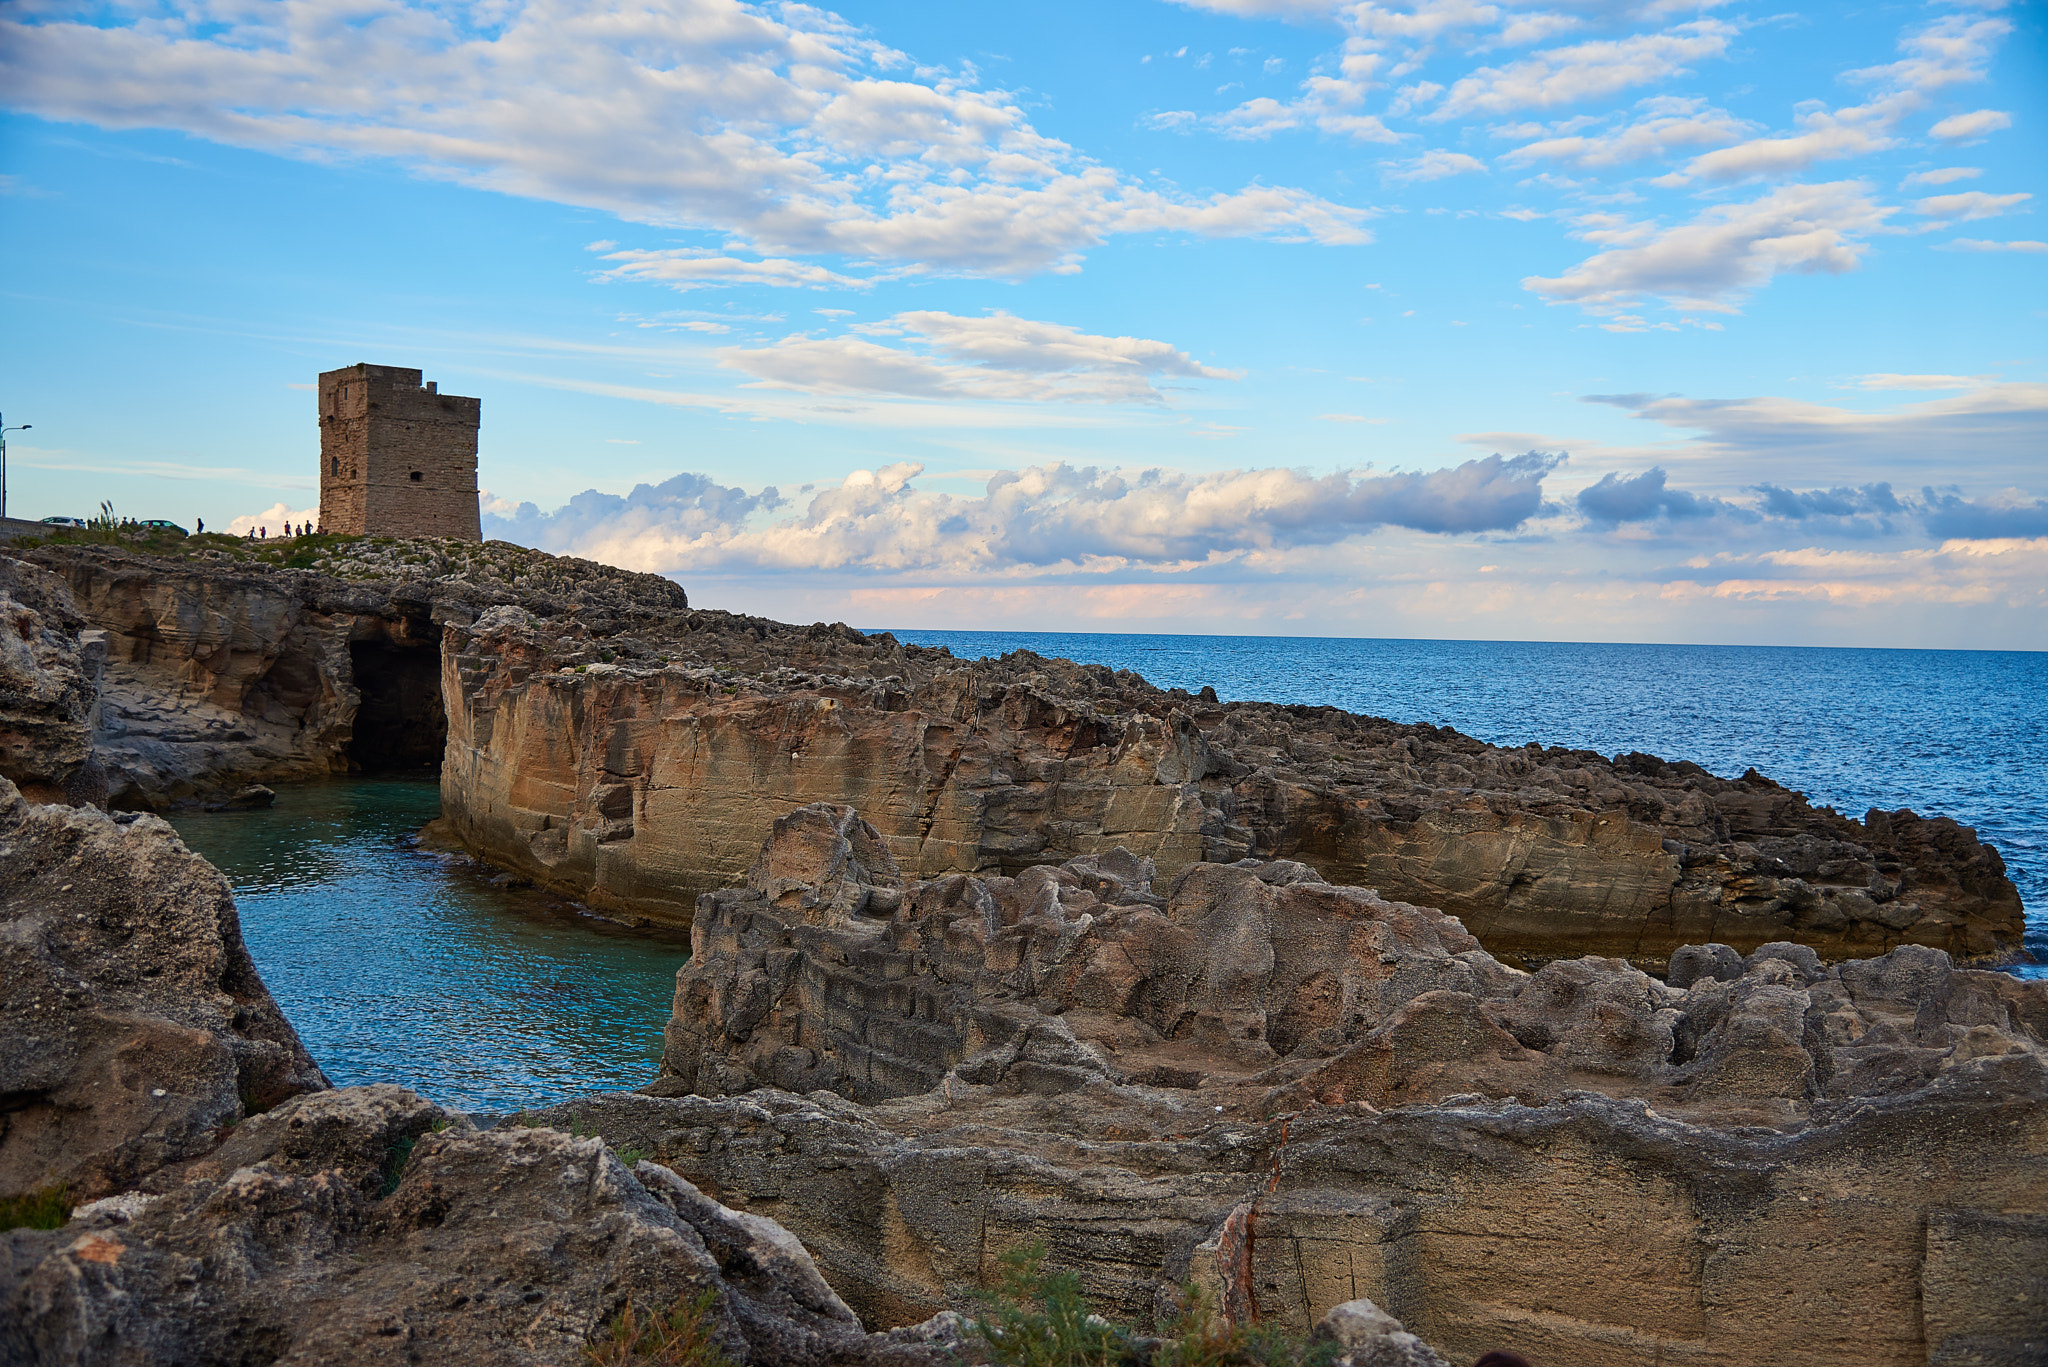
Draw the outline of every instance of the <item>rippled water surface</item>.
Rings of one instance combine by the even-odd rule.
[[[399,1082],[456,1108],[502,1112],[584,1091],[636,1087],[653,1079],[678,968],[688,959],[687,938],[634,931],[584,915],[544,894],[489,888],[469,866],[407,848],[406,839],[439,814],[438,786],[430,780],[376,778],[284,787],[269,811],[180,816],[172,821],[189,846],[221,868],[235,888],[246,941],[276,999],[330,1079],[339,1084]]]
[[[1613,755],[1634,750],[1695,761],[1716,774],[1734,777],[1749,767],[1855,817],[1876,806],[1954,817],[1999,849],[2029,911],[2029,948],[2048,962],[2048,654],[2040,653],[917,631],[896,630],[899,640],[947,646],[965,659],[1021,649],[1135,670],[1160,687],[1214,687],[1223,698],[1323,704],[1398,720],[1450,726],[1490,743],[1564,745]]]

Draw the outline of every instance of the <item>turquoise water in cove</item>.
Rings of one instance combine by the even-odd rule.
[[[586,1091],[632,1088],[653,1080],[678,968],[688,960],[687,937],[635,931],[589,916],[546,894],[490,887],[471,864],[413,849],[409,838],[440,813],[438,784],[430,779],[379,776],[281,787],[275,805],[266,811],[180,815],[171,821],[187,844],[222,870],[235,889],[245,940],[271,991],[328,1077],[338,1085],[397,1081],[459,1110],[504,1112]]]
[[[900,640],[945,645],[964,658],[1022,648],[1135,670],[1160,687],[1213,685],[1223,697],[1316,704],[1453,727],[1492,743],[1542,742],[1615,753],[1637,750],[1694,761],[1730,777],[1750,767],[1854,816],[1874,805],[1955,816],[1999,848],[2030,912],[2029,948],[2048,962],[2048,654],[1957,652],[897,631]],[[435,782],[390,776],[285,787],[267,812],[180,815],[172,821],[189,845],[222,869],[235,888],[247,942],[274,995],[334,1082],[399,1081],[456,1108],[502,1112],[592,1090],[636,1087],[652,1079],[686,938],[625,929],[542,893],[490,887],[471,865],[413,849],[409,838],[440,811]]]

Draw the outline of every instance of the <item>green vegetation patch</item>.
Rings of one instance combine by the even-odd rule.
[[[666,1316],[640,1312],[630,1299],[597,1340],[585,1346],[586,1361],[606,1367],[654,1367],[736,1367],[714,1339],[711,1311],[716,1302],[716,1291],[707,1288],[688,1300],[678,1300]]]
[[[0,1197],[0,1231],[21,1228],[48,1230],[60,1228],[69,1220],[71,1208],[68,1186],[59,1185],[44,1188],[15,1197]]]

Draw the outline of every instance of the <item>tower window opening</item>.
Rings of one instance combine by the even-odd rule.
[[[419,471],[412,471],[409,477],[411,481],[417,483],[423,481],[423,473]]]

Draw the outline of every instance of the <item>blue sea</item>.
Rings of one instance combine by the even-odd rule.
[[[1135,671],[1159,687],[1214,687],[1223,698],[1332,706],[1395,720],[1449,726],[1489,743],[1562,745],[1614,755],[1635,751],[1694,762],[1732,778],[1750,768],[1858,819],[1873,806],[1953,817],[1998,849],[2029,913],[2028,947],[2044,964],[2017,972],[2048,977],[2048,653],[1726,646],[1637,645],[1069,633],[892,630],[901,641],[945,646],[962,658],[994,657],[1020,648]]]

